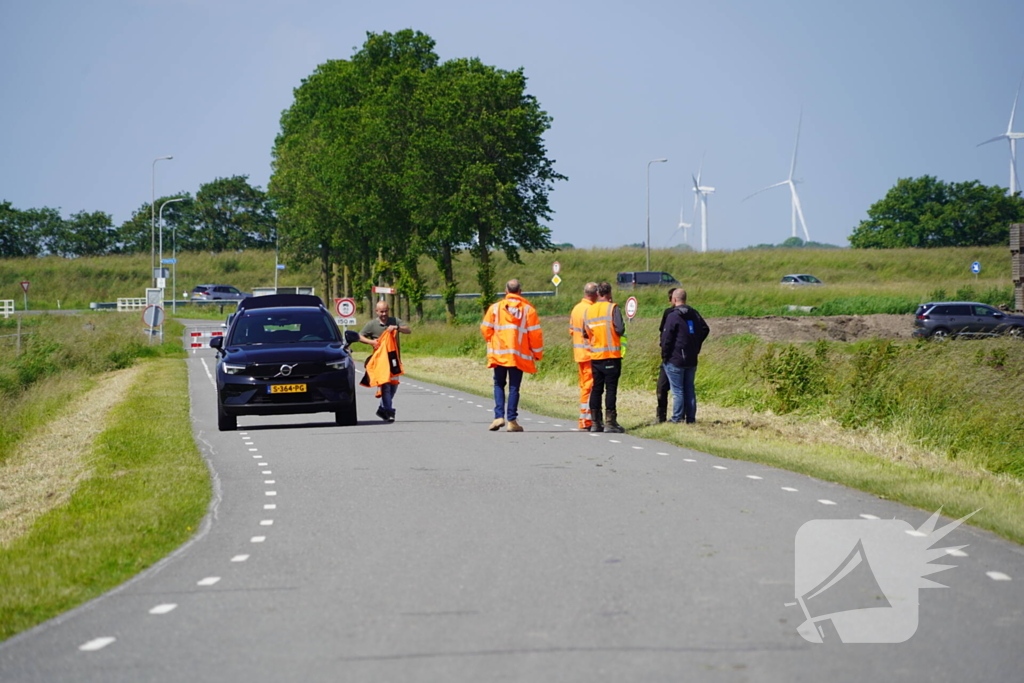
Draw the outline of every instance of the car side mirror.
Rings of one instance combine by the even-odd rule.
[[[223,336],[216,336],[211,338],[209,345],[210,347],[218,350],[219,352],[222,348],[223,344]]]
[[[351,330],[347,330],[344,332],[345,344],[350,345],[359,341],[360,337],[359,333]]]

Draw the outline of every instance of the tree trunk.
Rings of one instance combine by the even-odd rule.
[[[457,292],[457,284],[454,278],[452,249],[450,243],[445,243],[442,247],[442,267],[441,269],[444,280],[443,298],[446,311],[446,324],[453,325],[456,319],[455,296]]]
[[[329,301],[330,287],[330,280],[332,269],[331,265],[330,250],[328,245],[325,242],[320,249],[320,287],[321,295],[325,302]]]
[[[475,250],[478,261],[477,274],[477,281],[481,291],[481,296],[480,300],[482,313],[486,313],[493,299],[495,286],[493,280],[494,275],[488,247],[487,231],[481,227],[478,233],[478,243]]]

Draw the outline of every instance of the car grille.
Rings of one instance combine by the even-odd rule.
[[[270,364],[253,364],[248,366],[246,374],[252,377],[260,379],[276,379],[282,381],[293,381],[306,380],[317,376],[329,370],[324,363],[299,363],[292,368],[289,375],[279,375],[283,363],[272,363]],[[290,362],[283,365],[292,365]]]

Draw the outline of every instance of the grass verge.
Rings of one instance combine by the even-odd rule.
[[[648,425],[654,414],[653,382],[649,391],[620,388],[618,400],[619,420],[634,436],[654,439],[721,457],[765,464],[841,484],[931,512],[941,508],[948,516],[957,517],[981,508],[969,523],[1018,543],[1024,543],[1024,484],[1011,476],[993,474],[964,459],[952,459],[913,445],[896,435],[876,430],[847,431],[833,421],[797,416],[756,412],[739,407],[722,407],[702,400],[696,425]],[[491,395],[490,373],[479,359],[436,357],[404,354],[405,370],[411,377],[487,397]],[[577,417],[578,388],[561,378],[526,376],[520,405],[529,410],[573,422]]]
[[[90,471],[71,496],[68,503],[43,514],[28,531],[0,551],[0,641],[100,595],[163,558],[190,537],[207,510],[210,495],[209,474],[191,435],[186,365],[179,359],[159,359],[143,362],[139,378],[109,415],[105,429],[96,437],[87,459]]]

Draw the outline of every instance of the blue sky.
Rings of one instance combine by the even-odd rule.
[[[241,173],[266,189],[272,144],[295,87],[322,61],[350,57],[367,33],[413,28],[433,36],[441,59],[475,56],[502,69],[525,68],[529,90],[555,120],[546,138],[549,155],[569,181],[558,183],[552,195],[554,240],[582,246],[615,246],[645,239],[647,161],[667,156],[650,170],[651,243],[656,247],[677,243],[680,208],[694,224],[691,179],[705,154],[703,183],[717,188],[709,200],[708,241],[711,250],[780,242],[790,236],[790,197],[784,186],[743,201],[750,193],[787,178],[801,108],[803,123],[796,179],[811,239],[842,245],[870,206],[900,178],[931,174],[948,181],[974,180],[1008,186],[1009,146],[1001,142],[978,148],[978,143],[1005,132],[1016,87],[1024,71],[1024,3],[1008,1],[889,0],[757,2],[749,1],[614,3],[521,0],[515,3],[395,0],[385,3],[302,0],[158,0],[74,2],[1,0],[0,10],[0,198],[19,208],[51,206],[63,212],[105,210],[118,225],[150,197],[152,159],[173,154],[157,165],[156,196],[197,189],[204,182]]]

